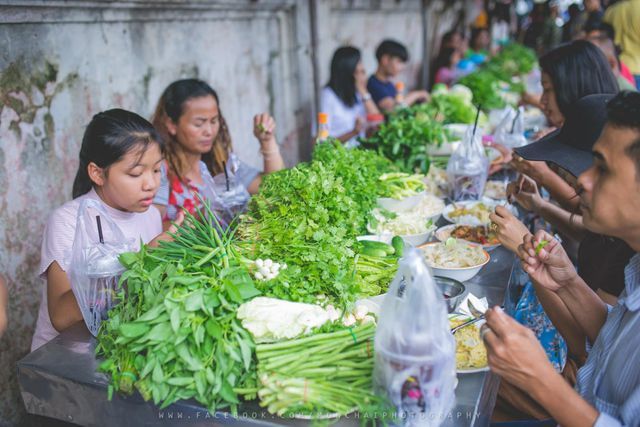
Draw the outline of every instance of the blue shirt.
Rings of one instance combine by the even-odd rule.
[[[395,86],[392,82],[388,81],[384,82],[380,80],[373,74],[369,79],[367,85],[367,89],[371,95],[373,100],[377,104],[383,99],[389,97],[395,99],[397,92]]]
[[[618,300],[618,304],[609,311],[607,318],[588,356],[586,364],[578,371],[576,390],[601,413],[594,426],[598,427],[611,426],[640,426],[640,254],[636,254],[625,269],[625,289]]]

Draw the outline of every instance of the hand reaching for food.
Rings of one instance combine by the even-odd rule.
[[[499,306],[486,312],[486,324],[482,327],[481,332],[487,351],[489,365],[492,371],[508,382],[526,391],[540,378],[547,378],[551,375],[556,375],[554,368],[548,360],[545,352],[533,331],[520,324],[505,313]]]
[[[542,205],[544,204],[544,200],[540,195],[536,181],[525,175],[521,175],[517,181],[510,183],[507,189],[507,196],[510,203],[514,200],[524,209],[531,212],[537,213]]]
[[[498,239],[503,246],[512,252],[517,253],[518,247],[523,241],[524,237],[530,233],[526,226],[520,221],[506,208],[502,206],[497,206],[494,213],[489,216],[492,222],[491,228],[496,232]]]

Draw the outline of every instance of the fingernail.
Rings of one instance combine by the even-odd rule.
[[[504,313],[503,309],[499,306],[496,306],[495,309],[498,313]]]

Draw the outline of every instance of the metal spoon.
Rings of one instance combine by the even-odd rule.
[[[472,304],[471,300],[467,300],[467,306],[472,315],[477,318],[482,317],[484,317],[484,313],[479,310]]]
[[[485,318],[484,314],[479,317],[469,320],[451,329],[451,333],[454,334],[459,330],[476,323]]]
[[[454,334],[459,330],[476,323],[481,320],[485,319],[485,315],[481,312],[472,304],[470,300],[467,300],[467,306],[470,312],[474,318],[467,321],[451,329],[451,333]]]

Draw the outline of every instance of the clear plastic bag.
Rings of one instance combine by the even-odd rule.
[[[496,143],[501,144],[508,148],[517,148],[526,145],[527,141],[524,134],[525,132],[525,120],[524,107],[521,106],[516,110],[509,108],[496,128],[494,135],[494,139]]]
[[[226,166],[228,172],[214,176],[212,180],[208,177],[205,180],[205,185],[211,187],[214,196],[207,195],[212,207],[213,211],[218,215],[218,219],[225,225],[229,225],[237,216],[246,210],[250,195],[246,188],[239,178],[238,173],[240,166],[240,161],[234,153],[231,153]]]
[[[78,212],[75,234],[72,249],[69,272],[71,287],[79,306],[88,329],[96,337],[101,323],[106,318],[110,309],[117,304],[117,295],[119,291],[119,279],[125,268],[119,262],[119,255],[136,249],[137,242],[133,238],[127,239],[99,201],[91,199],[86,199],[81,202]]]
[[[454,152],[449,160],[447,167],[447,175],[453,201],[468,200],[479,200],[482,196],[488,175],[489,165],[489,160],[485,153],[484,148],[481,142],[481,131],[473,132],[473,127],[469,127],[462,142]]]
[[[410,248],[400,262],[399,269],[382,304],[375,340],[376,358],[375,362],[374,379],[377,391],[386,395],[397,409],[399,418],[403,419],[405,425],[438,426],[446,417],[454,402],[454,390],[456,382],[455,363],[455,342],[450,330],[446,306],[442,296],[419,250]]]

